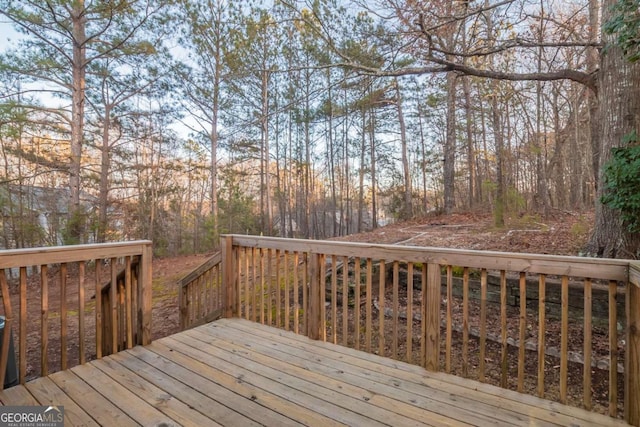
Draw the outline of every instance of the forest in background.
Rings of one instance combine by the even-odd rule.
[[[245,233],[321,239],[364,231],[398,220],[457,210],[491,211],[498,228],[508,215],[546,215],[553,210],[596,210],[595,230],[587,255],[639,257],[639,229],[633,219],[640,209],[640,174],[637,131],[640,114],[640,72],[637,58],[638,1],[410,1],[346,2],[326,0],[302,2],[116,0],[109,1],[0,1],[0,15],[18,31],[0,57],[0,247],[13,248],[150,238],[158,255],[211,251],[222,233]]]

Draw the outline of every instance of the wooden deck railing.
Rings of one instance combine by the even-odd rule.
[[[219,251],[193,271],[178,282],[179,296],[179,313],[181,330],[191,328],[214,320],[222,316],[223,303],[222,296],[222,255]]]
[[[98,358],[137,344],[151,343],[151,326],[152,258],[151,241],[130,242],[0,251],[0,283],[3,313],[6,319],[0,356],[0,387],[3,387],[10,347],[10,337],[17,331],[17,358],[19,382],[23,385],[28,377],[45,376],[52,370],[65,369],[76,364],[82,364],[94,357]],[[27,341],[39,343],[38,350],[27,352]],[[77,335],[68,335],[71,330],[78,331]]]
[[[422,365],[428,369],[462,376],[619,417],[636,426],[640,425],[640,264],[634,261],[430,248],[273,238],[235,235],[223,237],[222,257],[201,268],[202,272],[222,268],[223,285],[218,294],[222,306],[203,307],[206,291],[185,285],[198,282],[196,272],[183,282],[181,305],[183,328],[217,316],[221,309],[225,317],[241,317],[335,343]],[[220,283],[220,270],[215,270],[216,283]]]

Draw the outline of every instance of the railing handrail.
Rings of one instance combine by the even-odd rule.
[[[148,240],[140,240],[136,241],[113,242],[98,244],[88,244],[61,246],[4,250],[0,250],[0,268],[16,268],[41,264],[54,264],[68,262],[75,262],[79,260],[76,253],[81,252],[83,260],[94,259],[100,259],[115,258],[142,254],[142,249],[153,244]]]
[[[287,239],[259,236],[235,235],[223,235],[233,238],[234,244],[241,246],[305,252],[314,252],[339,256],[362,256],[365,248],[367,257],[379,259],[392,259],[401,255],[404,262],[417,262],[439,264],[462,264],[471,268],[478,268],[573,276],[585,277],[608,280],[628,281],[631,260],[548,255],[544,254],[521,253],[414,246],[405,246],[386,244],[376,244],[355,242],[307,240],[301,239]],[[487,263],[488,258],[491,262]]]
[[[189,283],[196,279],[200,276],[205,272],[217,264],[220,264],[222,261],[222,252],[217,252],[209,258],[198,267],[178,281],[178,286],[181,287],[187,286]]]

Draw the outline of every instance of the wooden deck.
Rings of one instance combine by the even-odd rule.
[[[243,426],[256,425],[378,426],[447,425],[556,425],[587,426],[626,425],[618,420],[506,390],[439,373],[428,373],[420,367],[304,337],[244,320],[223,319],[141,346],[0,392],[0,401],[6,405],[64,405],[67,425],[143,425],[147,426],[176,425],[208,426],[213,425]]]

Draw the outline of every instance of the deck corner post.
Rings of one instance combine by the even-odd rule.
[[[636,427],[640,426],[640,262],[631,262],[630,266],[629,279],[627,284],[626,307],[627,326],[626,331],[626,346],[624,382],[624,392],[625,396],[624,409],[624,418],[627,423]]]
[[[141,340],[140,344],[147,345],[151,343],[152,308],[152,263],[153,251],[151,242],[145,242],[142,249],[142,254],[140,262],[140,271],[141,297],[140,301],[141,323]]]
[[[316,340],[320,340],[323,335],[321,315],[321,309],[320,305],[323,301],[320,294],[320,277],[321,271],[319,263],[320,259],[320,255],[316,253],[310,253],[310,283],[309,294],[308,321],[309,328],[308,333],[309,338]]]
[[[426,300],[424,317],[426,320],[425,336],[423,337],[425,344],[425,368],[430,371],[437,372],[439,368],[440,338],[440,313],[441,291],[441,281],[440,264],[429,263],[427,266]]]
[[[223,317],[227,318],[238,317],[237,309],[238,305],[236,302],[236,296],[235,292],[236,286],[235,267],[238,261],[237,254],[233,249],[233,236],[229,235],[227,236],[223,236],[223,241],[221,245],[222,253],[222,270],[223,284],[222,288],[223,312]]]

